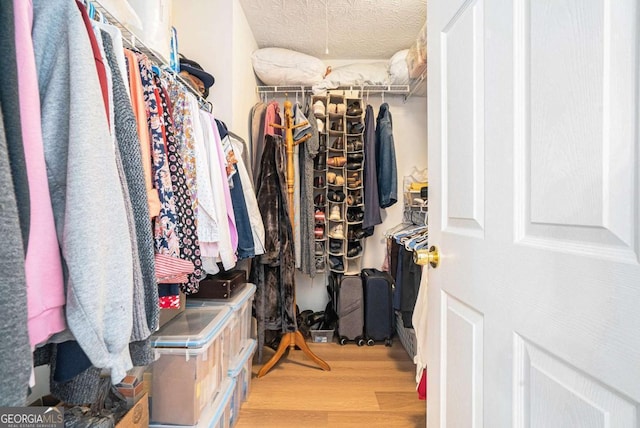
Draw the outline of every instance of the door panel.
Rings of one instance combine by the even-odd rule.
[[[441,404],[441,413],[446,416],[446,426],[459,427],[482,427],[483,375],[483,320],[482,315],[455,298],[449,296],[443,292],[442,297],[442,311],[444,315],[442,321],[442,357],[443,367],[447,367],[443,374],[443,384],[446,391]]]
[[[428,33],[429,241],[440,248],[440,268],[429,270],[427,342],[428,388],[428,427],[526,427],[563,428],[640,426],[640,224],[639,117],[639,6],[635,0],[432,0],[428,1]]]
[[[637,187],[635,183],[637,164],[635,160],[635,107],[638,77],[634,52],[620,48],[620,44],[634,47],[638,21],[634,15],[624,17],[624,9],[630,7],[630,2],[567,0],[526,1],[518,0],[515,6],[515,115],[516,193],[516,240],[548,249],[567,251],[624,261],[638,261],[637,224],[635,213]]]
[[[441,86],[442,94],[443,165],[445,169],[443,177],[443,210],[444,227],[450,232],[482,237],[484,224],[484,143],[483,48],[483,22],[482,18],[483,0],[472,0],[464,3],[443,31],[441,40],[443,57]]]
[[[528,104],[528,131],[530,174],[531,222],[575,226],[602,226],[602,191],[603,119],[602,115],[603,89],[603,1],[565,0],[524,1],[523,18],[526,22],[523,53],[527,78],[524,84],[529,88],[527,97],[523,101]],[[593,208],[589,210],[581,209],[585,202]],[[568,26],[572,34],[565,38]]]
[[[596,381],[590,376],[550,354],[518,335],[514,335],[515,374],[514,379],[514,426],[537,428],[560,427],[578,427],[582,428],[611,426],[615,427],[636,428],[639,422],[634,402],[616,391]]]

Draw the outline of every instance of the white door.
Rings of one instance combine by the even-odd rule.
[[[428,117],[430,194],[430,243],[440,246],[441,267],[429,270],[428,375],[428,427],[520,427],[543,428],[640,427],[640,272],[639,71],[639,7],[636,0],[428,0]]]

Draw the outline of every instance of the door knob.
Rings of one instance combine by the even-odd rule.
[[[413,251],[413,261],[417,264],[422,266],[428,264],[433,268],[437,268],[440,260],[439,251],[437,246],[431,246],[428,251],[427,249]]]

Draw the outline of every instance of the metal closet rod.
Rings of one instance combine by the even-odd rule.
[[[98,12],[103,15],[108,23],[115,26],[121,30],[123,39],[127,45],[143,53],[149,58],[152,63],[159,66],[163,72],[169,73],[197,98],[200,106],[207,111],[212,112],[214,106],[210,102],[205,99],[180,75],[170,68],[166,60],[165,60],[152,49],[145,44],[131,31],[112,14],[97,0],[92,0],[93,5]]]

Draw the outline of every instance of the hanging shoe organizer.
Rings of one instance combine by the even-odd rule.
[[[352,274],[360,274],[364,235],[362,228],[364,213],[363,196],[364,160],[363,134],[364,130],[362,101],[357,92],[334,91],[324,95],[317,95],[312,97],[313,112],[320,131],[320,151],[315,161],[315,170],[314,174],[316,209],[316,269],[321,270],[327,269],[335,273]]]

